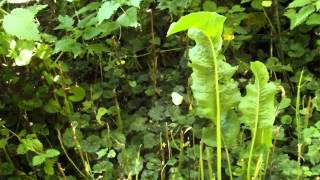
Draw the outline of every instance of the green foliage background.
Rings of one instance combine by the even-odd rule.
[[[228,151],[222,151],[222,169],[223,179],[246,179],[247,165],[251,144],[253,128],[249,110],[257,108],[252,102],[258,90],[254,89],[257,79],[264,79],[261,86],[267,86],[265,94],[275,96],[275,103],[268,99],[260,100],[270,111],[260,117],[266,123],[258,127],[258,139],[265,131],[269,137],[268,142],[255,142],[271,147],[266,161],[262,161],[261,167],[256,165],[263,148],[257,146],[252,153],[254,160],[252,174],[258,169],[258,179],[315,179],[320,177],[320,127],[319,123],[320,99],[319,63],[320,41],[320,0],[236,0],[114,0],[100,1],[78,0],[33,1],[25,0],[2,0],[0,12],[1,23],[0,40],[0,179],[146,179],[201,179],[209,179],[215,176],[216,163],[214,125],[207,116],[200,116],[192,92],[196,87],[192,86],[190,60],[196,52],[191,49],[196,43],[183,32],[166,38],[170,24],[186,14],[201,11],[216,12],[226,17],[219,61],[228,72],[219,72],[228,77],[221,80],[222,85],[238,86],[236,102],[222,101],[222,105],[231,104],[223,115],[221,129]],[[182,104],[176,106],[172,101],[171,92],[176,92],[184,97]]]

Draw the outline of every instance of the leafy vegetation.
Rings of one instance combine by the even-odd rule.
[[[0,36],[0,179],[18,180],[23,179],[146,179],[307,179],[318,179],[320,175],[320,120],[319,42],[319,24],[320,0],[243,0],[239,1],[223,0],[158,0],[113,0],[103,1],[73,0],[57,1],[5,0],[0,2],[1,25]]]

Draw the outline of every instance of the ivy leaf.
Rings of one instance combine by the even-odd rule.
[[[133,7],[131,7],[120,16],[118,18],[116,21],[118,23],[122,26],[127,27],[136,27],[138,26],[137,17],[137,8]]]
[[[68,30],[72,30],[74,22],[73,18],[67,15],[65,16],[59,15],[58,20],[60,24],[54,29],[56,30],[63,29]]]
[[[25,9],[29,10],[33,15],[34,16],[40,11],[46,8],[48,5],[34,5],[32,6],[26,7]]]
[[[87,152],[94,153],[98,151],[101,145],[101,140],[99,136],[95,135],[92,135],[88,137],[86,138],[88,139],[82,140],[81,145],[82,149]]]
[[[33,13],[25,9],[21,8],[17,8],[13,10],[8,15],[4,16],[3,23],[3,27],[6,33],[18,37],[19,39],[23,39],[36,41],[40,41],[40,36],[38,28],[38,26],[35,22],[34,15]]]
[[[8,175],[12,175],[15,170],[15,168],[12,163],[6,162],[1,162],[0,165],[0,176],[3,176],[1,177]]]
[[[129,5],[134,6],[138,8],[139,8],[141,1],[142,0],[130,0],[125,4]]]
[[[89,40],[94,38],[99,35],[102,31],[100,28],[94,27],[87,27],[83,32],[83,39],[85,40]]]
[[[5,147],[7,144],[8,139],[4,138],[2,139],[0,139],[0,149],[5,148]]]
[[[120,25],[118,23],[114,22],[105,22],[107,23],[103,23],[98,27],[101,29],[102,33],[100,37],[104,37],[107,36],[120,27]]]
[[[144,148],[148,149],[152,148],[158,144],[158,138],[152,133],[146,133],[143,138],[143,144]]]
[[[203,4],[202,6],[205,11],[212,11],[216,10],[217,6],[215,2],[208,0],[206,0]]]
[[[111,162],[104,160],[106,161],[102,161],[98,163],[93,166],[93,172],[95,173],[110,172],[111,172],[113,168],[113,164]]]
[[[41,165],[42,163],[46,161],[46,157],[44,155],[40,154],[41,155],[37,155],[32,158],[32,165],[35,166]]]
[[[298,12],[298,13],[293,9],[289,9],[288,11],[283,14],[290,19],[290,30],[294,29],[296,27],[304,22],[308,17],[310,15],[314,12],[315,12],[315,7],[313,5],[309,5],[309,6],[302,7]]]
[[[95,11],[100,7],[100,3],[98,2],[90,2],[90,3],[84,6],[78,10],[77,14],[74,15],[74,16],[83,14],[90,11]]]
[[[103,20],[109,19],[120,6],[120,4],[114,1],[105,1],[107,2],[103,3],[101,7],[99,8],[97,16],[98,18],[99,24],[102,23]]]
[[[108,148],[103,148],[105,149],[102,149],[95,153],[99,156],[98,157],[97,159],[100,159],[107,154],[108,150]]]
[[[44,155],[46,158],[52,158],[57,156],[61,154],[60,153],[58,150],[54,149],[47,149]]]
[[[26,138],[28,139],[22,139],[21,142],[26,150],[28,151],[28,150],[40,152],[43,150],[43,144],[38,139],[34,139],[30,137]]]
[[[154,106],[149,110],[148,115],[152,120],[154,120],[159,121],[164,120],[165,117],[164,116],[165,107],[162,105],[158,103],[156,103],[155,106]]]
[[[54,175],[54,167],[55,161],[51,159],[52,160],[46,160],[43,168],[46,174],[50,175]]]
[[[78,102],[84,99],[85,95],[85,91],[82,87],[78,86],[74,86],[70,88],[70,93],[73,94],[68,97],[69,99],[70,100],[74,102]]]
[[[49,103],[44,106],[44,110],[49,113],[55,113],[60,112],[58,111],[62,108],[61,107],[58,101],[54,99],[51,99],[47,102]]]
[[[55,43],[55,47],[53,52],[54,54],[60,52],[70,52],[74,54],[74,57],[76,57],[82,53],[82,49],[81,44],[75,41],[74,39],[67,38],[65,39],[59,40]]]
[[[73,136],[73,132],[71,128],[68,128],[68,130],[67,128],[63,134],[63,144],[68,147],[70,148],[71,147],[75,146],[74,138]],[[76,133],[75,131],[78,140],[80,140],[78,141],[82,140],[83,136],[82,132],[80,130],[76,129]]]

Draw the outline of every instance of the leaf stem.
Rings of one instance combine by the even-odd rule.
[[[199,156],[200,154],[200,161],[199,159],[200,163],[199,161],[200,167],[200,179],[203,180],[204,180],[204,172],[203,157],[203,143],[204,142],[200,141],[200,147],[199,145],[200,151],[199,149],[200,153]]]
[[[69,161],[77,171],[82,177],[86,178],[87,176],[81,172],[81,171],[73,161],[71,158],[68,154],[64,146],[62,141],[61,134],[60,130],[57,128],[56,129],[58,136],[57,136],[61,147],[64,153]]]
[[[297,149],[298,155],[298,161],[299,167],[301,164],[301,155],[302,157],[301,150],[302,146],[301,141],[301,124],[300,109],[300,104],[301,98],[300,100],[301,92],[301,84],[303,76],[304,71],[302,70],[300,74],[299,80],[297,88],[296,105],[295,109],[296,127],[296,132],[298,140],[298,151]],[[299,176],[298,178],[300,178]]]
[[[251,178],[251,165],[253,153],[254,145],[256,140],[256,136],[258,127],[259,116],[260,102],[260,85],[259,78],[256,78],[257,83],[256,81],[255,83],[257,84],[257,94],[258,92],[256,103],[256,114],[254,122],[255,123],[253,131],[252,143],[251,144],[249,156],[248,162],[247,175],[247,179],[250,180]]]
[[[213,43],[211,38],[207,36],[207,37],[209,41],[212,54],[214,63],[214,73],[215,73],[214,77],[215,87],[216,105],[216,115],[215,120],[216,128],[217,154],[217,179],[220,180],[222,179],[221,170],[222,166],[221,165],[221,126],[220,121],[221,117],[220,112],[220,102],[219,83],[219,79],[218,68],[217,59]]]

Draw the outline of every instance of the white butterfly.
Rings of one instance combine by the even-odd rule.
[[[171,93],[172,101],[173,103],[178,106],[179,105],[181,104],[183,100],[183,95],[182,97],[179,93],[175,92],[173,92]]]

